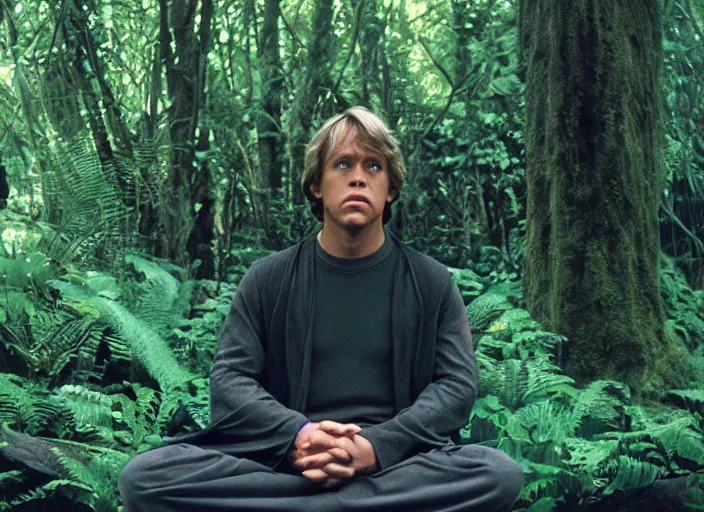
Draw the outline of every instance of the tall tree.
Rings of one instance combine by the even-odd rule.
[[[266,0],[263,21],[257,45],[261,84],[260,103],[257,116],[257,124],[259,159],[258,193],[261,200],[260,215],[255,215],[270,242],[274,242],[275,234],[268,220],[268,208],[272,197],[280,197],[282,184],[284,153],[281,126],[281,99],[284,81],[281,65],[279,42],[279,19],[281,15],[279,0]]]
[[[202,232],[194,234],[194,230],[212,229],[212,216],[207,212],[195,214],[198,208],[211,208],[212,202],[197,202],[202,198],[209,196],[210,177],[202,175],[194,164],[196,160],[196,130],[199,126],[199,114],[204,103],[207,54],[209,44],[213,7],[212,0],[201,0],[201,16],[198,37],[195,31],[195,22],[198,0],[175,0],[169,5],[166,0],[159,0],[160,14],[160,46],[162,61],[166,63],[167,89],[170,101],[169,112],[171,147],[171,163],[168,184],[164,189],[165,225],[159,254],[183,264],[187,240],[192,239],[188,246],[203,248],[203,244],[191,241],[196,238],[201,242],[204,236],[209,240],[213,236]],[[213,258],[209,251],[190,254],[191,258]],[[205,225],[198,225],[197,219],[207,219]],[[174,51],[172,51],[172,30]],[[209,269],[210,262],[204,262]]]
[[[527,240],[524,287],[533,314],[551,329],[569,336],[567,371],[582,380],[600,377],[623,379],[639,391],[654,391],[661,383],[674,350],[664,338],[664,317],[658,281],[659,236],[657,211],[661,191],[663,130],[661,120],[661,100],[658,83],[663,52],[659,0],[587,0],[576,5],[568,0],[523,0],[520,5],[520,43],[527,74],[526,82]]]
[[[260,163],[262,183],[270,189],[277,189],[281,187],[282,179],[281,165],[282,155],[280,122],[281,114],[281,98],[283,83],[283,78],[279,53],[279,33],[278,26],[280,14],[279,0],[266,0],[263,25],[260,34],[258,50],[262,81],[262,112],[259,116],[258,126]]]

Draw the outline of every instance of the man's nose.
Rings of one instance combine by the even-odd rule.
[[[350,186],[362,187],[366,185],[366,176],[363,164],[359,163],[353,167],[350,177]]]

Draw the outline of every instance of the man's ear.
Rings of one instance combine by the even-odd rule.
[[[313,182],[310,186],[310,191],[313,196],[318,199],[322,198],[322,194],[320,191],[320,186],[314,183]]]
[[[386,199],[387,203],[392,203],[397,199],[398,195],[398,190],[392,189],[391,191],[390,189]]]

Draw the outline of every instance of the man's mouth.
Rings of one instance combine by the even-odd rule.
[[[355,202],[362,202],[368,204],[370,204],[369,200],[364,196],[360,194],[352,194],[345,199],[344,203]]]

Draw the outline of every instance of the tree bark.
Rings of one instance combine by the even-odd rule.
[[[520,46],[526,70],[527,247],[525,257],[525,292],[533,315],[548,328],[568,336],[566,371],[581,381],[599,378],[626,380],[637,393],[654,391],[669,378],[661,368],[674,349],[664,338],[664,317],[658,281],[659,236],[657,211],[661,190],[663,134],[659,80],[662,55],[659,1],[655,0],[587,0],[576,5],[568,0],[523,0],[520,5]]]
[[[196,37],[194,29],[197,0],[175,0],[169,5],[166,0],[159,0],[160,12],[160,46],[162,62],[166,63],[167,88],[170,104],[168,111],[170,124],[171,153],[169,177],[163,191],[162,204],[164,230],[159,249],[160,255],[182,264],[188,263],[187,253],[188,240],[194,238],[193,231],[196,224],[195,204],[197,197],[209,196],[200,187],[210,182],[209,177],[202,178],[195,166],[196,130],[198,126],[200,109],[203,105],[207,53],[212,15],[212,0],[202,0],[200,37]],[[210,223],[211,235],[199,234],[198,239],[212,237],[212,223]],[[171,49],[172,29],[175,51]],[[197,229],[207,229],[207,225],[198,225]]]
[[[7,204],[7,200],[9,196],[9,187],[7,177],[6,169],[4,165],[0,162],[0,210],[4,209]]]
[[[215,275],[215,262],[212,247],[212,243],[214,236],[214,211],[215,199],[212,189],[212,177],[207,157],[202,159],[199,171],[191,184],[194,195],[192,199],[192,205],[199,205],[195,218],[194,224],[188,240],[188,250],[192,260],[198,259],[201,263],[196,272],[196,279],[212,279]],[[206,105],[205,90],[207,62],[207,55],[210,42],[210,32],[213,13],[213,0],[202,0],[201,9],[201,21],[199,29],[198,78],[199,104],[194,106],[194,110],[205,109]],[[197,150],[207,155],[209,148],[209,130],[202,126],[198,137]]]
[[[281,144],[282,136],[280,128],[281,108],[281,97],[283,85],[283,78],[279,53],[279,36],[278,23],[280,15],[279,0],[266,0],[263,26],[261,31],[258,51],[262,81],[262,109],[265,114],[260,114],[258,121],[261,184],[271,190],[280,189],[282,183],[281,160]]]

